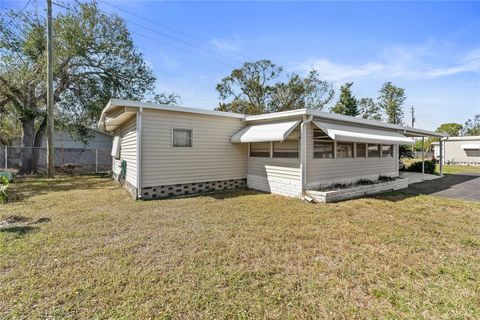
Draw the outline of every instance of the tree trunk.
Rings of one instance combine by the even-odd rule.
[[[28,118],[26,119],[21,119],[22,125],[22,145],[23,149],[22,156],[22,163],[19,170],[19,174],[32,174],[32,152],[34,144],[35,130],[34,126],[35,120],[34,118]]]
[[[34,174],[38,174],[38,163],[40,151],[41,151],[42,141],[46,131],[47,117],[45,116],[37,131],[35,135],[34,144],[35,149],[34,147],[32,154],[32,171]]]

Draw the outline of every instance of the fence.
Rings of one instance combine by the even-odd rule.
[[[111,171],[112,166],[111,149],[92,149],[70,148],[54,148],[54,160],[55,172],[60,173],[72,174],[81,173],[98,173]],[[5,169],[17,173],[26,163],[35,169],[36,173],[42,174],[46,173],[47,163],[47,152],[46,148],[0,146],[0,171]],[[29,163],[27,163],[27,159],[31,159]]]

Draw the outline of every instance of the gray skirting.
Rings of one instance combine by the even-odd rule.
[[[145,187],[141,189],[142,198],[147,199],[154,199],[196,194],[208,192],[246,188],[246,179],[231,179],[229,180],[213,181],[170,185],[151,187]]]

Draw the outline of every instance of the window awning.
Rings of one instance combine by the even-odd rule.
[[[251,125],[244,128],[231,137],[231,142],[234,143],[264,142],[277,141],[284,141],[288,136],[299,124],[301,120],[296,121],[292,121],[269,123]]]
[[[368,128],[323,122],[317,121],[312,121],[316,126],[325,132],[328,136],[334,140],[367,143],[390,144],[414,144],[415,142],[413,139],[399,133],[395,132],[378,129]]]
[[[480,150],[480,144],[462,144],[462,149],[467,150]]]

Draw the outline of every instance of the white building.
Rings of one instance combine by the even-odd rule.
[[[449,137],[443,140],[444,145],[443,156],[445,162],[450,163],[470,165],[480,165],[480,136],[465,136],[461,137]],[[439,159],[440,155],[440,147],[438,142],[432,143],[433,147],[434,153],[435,158]]]

